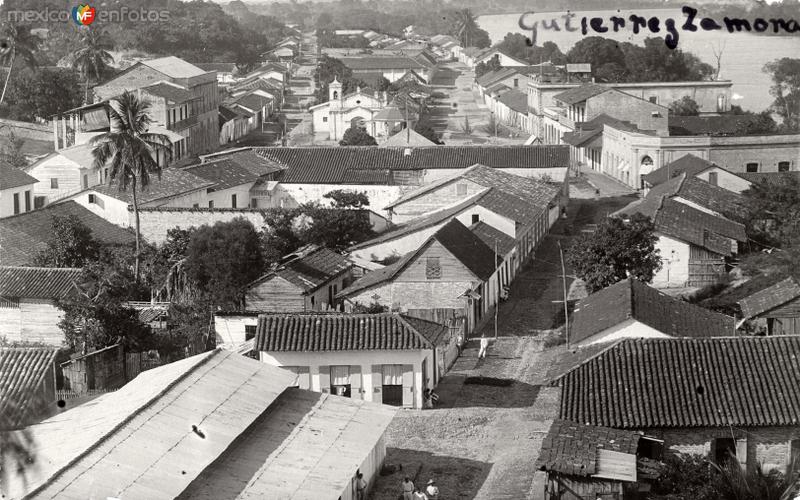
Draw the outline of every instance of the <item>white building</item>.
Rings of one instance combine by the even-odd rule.
[[[346,130],[354,126],[362,127],[374,138],[388,137],[390,131],[403,120],[402,115],[397,116],[395,121],[376,121],[375,119],[380,112],[388,108],[388,99],[385,92],[377,93],[367,89],[359,88],[354,92],[343,96],[342,85],[336,78],[329,86],[329,101],[308,108],[312,116],[312,129],[315,134],[327,133],[329,140],[337,141],[341,140]]]
[[[33,210],[35,206],[34,202],[35,186],[39,181],[35,178],[21,170],[13,167],[4,162],[0,162],[0,218],[15,215]]]

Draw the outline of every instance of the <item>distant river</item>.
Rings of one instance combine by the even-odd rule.
[[[696,32],[679,31],[678,48],[693,53],[703,61],[716,67],[715,49],[723,48],[720,78],[733,80],[734,103],[752,111],[761,111],[770,105],[773,99],[769,93],[771,78],[761,70],[766,62],[783,57],[800,58],[800,36],[764,36],[747,33],[730,33],[726,30],[716,31],[705,31],[700,29]],[[609,26],[608,18],[613,15],[626,18],[633,13],[646,17],[655,16],[663,20],[669,18],[675,19],[677,27],[681,26],[686,18],[678,9],[644,9],[625,11],[573,11],[576,15],[571,25],[579,28],[581,17],[600,17],[606,20],[604,25]],[[558,19],[561,31],[538,29],[537,46],[548,41],[554,41],[565,54],[583,36],[580,31],[571,32],[564,30],[562,15],[566,12],[550,12],[536,15],[531,19]],[[481,15],[478,19],[479,25],[488,32],[493,42],[498,42],[509,32],[518,32],[530,35],[521,30],[518,23],[520,14]],[[643,29],[637,36],[627,26],[616,34],[611,30],[603,34],[593,33],[591,28],[586,36],[602,36],[620,41],[642,44],[645,37],[664,37],[664,29],[658,35]]]

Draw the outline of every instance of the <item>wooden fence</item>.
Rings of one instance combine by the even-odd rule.
[[[118,390],[116,389],[93,389],[80,393],[70,390],[57,390],[55,394],[56,400],[66,400],[78,398],[97,396]]]
[[[139,352],[137,353],[125,353],[125,372],[127,381],[129,381],[136,377],[139,373],[166,364],[159,356],[153,356],[146,352]]]

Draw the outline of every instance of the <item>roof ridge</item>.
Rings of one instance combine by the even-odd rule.
[[[414,335],[425,345],[435,348],[434,344],[428,339],[412,325],[408,322],[404,316],[398,313],[398,320],[408,328],[409,328]]]

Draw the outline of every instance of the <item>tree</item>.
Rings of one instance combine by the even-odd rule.
[[[750,119],[740,122],[737,128],[736,133],[740,135],[774,134],[779,132],[779,128],[769,111],[763,111],[765,112],[757,113],[748,112],[740,114],[750,115]]]
[[[368,212],[354,207],[334,208],[324,207],[318,204],[311,203],[302,206],[300,210],[306,221],[299,226],[298,236],[303,243],[324,246],[339,251],[370,238],[374,235]]]
[[[589,63],[595,73],[602,67],[609,64],[613,64],[617,67],[626,68],[625,56],[618,42],[598,36],[591,36],[579,40],[567,53],[567,60],[571,63]]]
[[[566,63],[566,57],[561,51],[556,44],[550,41],[544,42],[543,46],[534,45],[530,45],[529,38],[520,33],[508,33],[501,42],[496,45],[496,48],[505,54],[532,64],[536,64],[549,61],[556,65],[560,65]]]
[[[771,109],[782,118],[782,129],[786,131],[795,131],[800,130],[800,58],[782,58],[766,64],[763,71],[771,74],[773,83],[769,90],[774,99]]]
[[[800,183],[795,176],[787,176],[782,182],[775,184],[769,184],[765,181],[752,184],[750,188],[742,193],[747,198],[747,205],[750,209],[747,225],[747,231],[751,238],[767,246],[777,246],[785,248],[797,247],[800,242]]]
[[[33,265],[40,267],[65,267],[78,268],[98,259],[99,255],[99,243],[93,238],[91,229],[83,223],[80,219],[73,215],[63,217],[55,215],[51,222],[52,232],[46,246],[34,259]]]
[[[211,304],[230,310],[241,310],[244,297],[244,286],[261,276],[264,269],[264,262],[260,247],[260,238],[252,224],[244,218],[239,217],[229,222],[218,222],[212,226],[203,226],[197,229],[191,237],[187,250],[185,269],[188,277],[200,293],[204,295]]]
[[[300,214],[299,209],[268,209],[264,214],[264,226],[262,231],[261,246],[262,254],[265,262],[269,264],[279,261],[285,255],[299,248],[303,243],[295,230],[295,220]]]
[[[27,67],[15,73],[9,85],[7,94],[8,98],[2,107],[3,114],[10,118],[25,121],[34,121],[56,115],[80,105],[82,98],[81,82],[77,73],[70,68],[40,68],[35,71]]]
[[[441,135],[434,130],[429,120],[423,117],[416,123],[413,130],[429,140],[435,144],[439,145],[443,145],[444,143],[441,139]]]
[[[2,93],[0,96],[0,105],[4,102],[6,92],[16,59],[19,57],[24,61],[33,69],[36,65],[36,60],[34,54],[39,44],[39,38],[32,34],[29,26],[18,26],[8,22],[3,25],[0,29],[0,37],[2,37],[2,43],[0,43],[0,56],[4,65],[8,64],[6,77]]]
[[[477,64],[475,68],[476,79],[490,72],[495,71],[503,68],[499,60],[499,56],[496,55],[487,61],[483,61]]]
[[[459,40],[462,47],[470,47],[485,48],[491,46],[491,41],[487,32],[479,27],[477,23],[477,19],[470,9],[461,9],[454,12],[451,17],[455,22],[452,28],[452,34]]]
[[[695,100],[688,96],[684,96],[679,100],[673,101],[669,106],[669,113],[673,115],[682,116],[699,116],[699,105]]]
[[[137,283],[139,279],[140,247],[141,243],[139,210],[137,194],[139,189],[145,189],[149,186],[151,174],[161,175],[161,166],[156,158],[161,157],[169,161],[172,155],[171,143],[166,135],[148,132],[152,120],[149,115],[150,103],[140,100],[133,94],[127,91],[120,96],[110,101],[108,113],[111,124],[111,131],[92,138],[90,142],[94,159],[94,168],[99,170],[109,165],[109,182],[115,181],[121,191],[131,188],[135,221],[135,264],[134,279]]]
[[[366,132],[364,128],[357,126],[352,126],[344,132],[342,140],[339,143],[340,146],[376,146],[377,144],[376,140]]]
[[[578,277],[585,281],[588,290],[592,293],[632,276],[648,284],[661,266],[661,259],[655,245],[658,238],[654,234],[654,225],[650,218],[637,213],[627,221],[614,217],[605,219],[593,234],[584,234],[578,237],[568,252],[567,259]]]
[[[7,143],[2,149],[0,156],[2,156],[2,160],[15,168],[23,169],[29,166],[29,163],[23,149],[25,140],[17,136],[13,131],[11,131],[6,135]]]
[[[338,190],[331,191],[323,195],[323,198],[330,199],[332,207],[341,209],[348,208],[352,208],[359,209],[369,207],[369,199],[365,192],[354,192],[340,189]]]
[[[111,54],[106,49],[110,48],[106,40],[105,33],[101,28],[95,28],[83,27],[81,31],[79,47],[71,54],[71,65],[75,70],[79,71],[85,82],[85,93],[84,102],[89,104],[89,87],[90,79],[94,78],[95,82],[99,82],[102,74],[107,71],[108,66],[112,64],[114,60]]]

